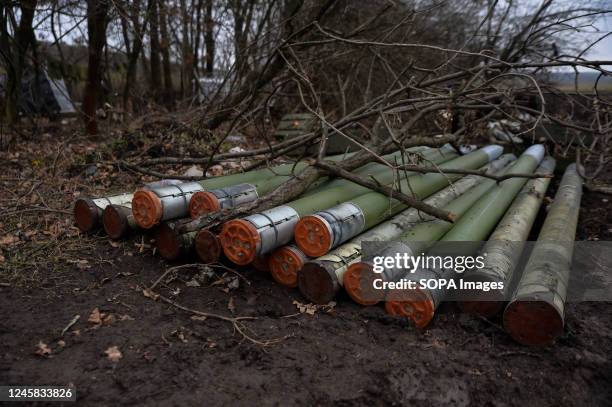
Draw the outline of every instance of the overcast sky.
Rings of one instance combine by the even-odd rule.
[[[594,47],[593,51],[590,55],[590,59],[605,60],[612,60],[612,35],[609,35]],[[597,28],[601,31],[601,35],[612,32],[612,14],[608,14],[607,18],[602,19]]]

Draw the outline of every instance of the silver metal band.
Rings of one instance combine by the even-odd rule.
[[[243,218],[256,228],[260,238],[260,242],[257,249],[257,255],[261,255],[266,254],[277,248],[290,242],[293,238],[294,228],[300,218],[298,213],[290,206],[283,205]]]
[[[188,208],[191,197],[195,192],[203,191],[204,189],[198,182],[189,182],[187,183],[174,184],[156,188],[150,188],[151,191],[161,199],[163,211],[162,220],[178,218],[186,216],[188,213]]]
[[[258,194],[255,185],[244,183],[208,191],[217,197],[221,209],[231,208],[246,203],[252,202],[258,199]]]
[[[317,212],[313,215],[324,221],[332,238],[331,246],[329,249],[336,247],[362,232],[365,227],[365,216],[362,210],[355,204],[347,202],[326,210]]]

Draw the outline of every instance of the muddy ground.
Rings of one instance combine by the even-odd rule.
[[[305,302],[297,290],[280,287],[265,273],[247,269],[234,273],[215,270],[215,276],[187,268],[170,274],[173,278],[158,285],[157,292],[185,308],[224,315],[254,317],[235,328],[231,322],[201,316],[144,295],[143,291],[171,266],[153,255],[146,238],[135,237],[117,244],[100,236],[82,236],[73,229],[66,211],[77,192],[97,192],[120,183],[134,183],[135,178],[99,165],[98,174],[85,177],[85,164],[75,168],[71,156],[46,147],[31,145],[22,154],[38,154],[43,163],[20,163],[15,151],[27,147],[14,147],[10,153],[3,152],[3,189],[13,191],[3,203],[2,232],[3,240],[0,279],[0,384],[74,385],[82,405],[423,405],[559,406],[582,405],[612,406],[612,304],[592,303],[568,305],[565,334],[552,346],[538,350],[515,344],[503,331],[500,320],[489,321],[460,314],[452,304],[445,306],[428,329],[421,332],[402,320],[387,316],[382,307],[361,308],[342,295],[333,307],[316,310],[315,314],[300,313],[294,301]],[[585,193],[578,239],[610,239],[611,219],[609,196]],[[87,154],[92,142],[74,139],[64,147],[79,154]],[[42,177],[56,166],[59,183]]]

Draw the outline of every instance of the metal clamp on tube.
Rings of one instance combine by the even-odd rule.
[[[192,197],[189,204],[189,212],[192,218],[195,218],[210,213],[216,212],[220,210],[234,207],[257,200],[259,197],[255,186],[247,183],[243,183],[213,190],[197,192]]]
[[[129,207],[133,197],[132,192],[128,192],[105,197],[95,198],[84,197],[77,199],[74,205],[74,216],[77,225],[82,232],[90,232],[96,229],[102,219],[103,212],[109,205],[116,205]],[[149,189],[169,185],[179,184],[183,181],[172,179],[166,179],[145,184],[142,189]]]
[[[327,253],[328,251],[362,232],[365,227],[365,216],[361,208],[354,204],[350,203],[343,203],[327,210],[317,212],[313,215],[306,216],[299,221],[295,229],[295,239],[297,244],[304,253],[311,257],[319,257]]]
[[[293,238],[294,229],[299,219],[299,215],[291,206],[281,206],[240,219],[234,219],[224,224],[220,236],[221,242],[225,255],[233,262],[239,265],[245,265],[250,263],[257,257],[268,253],[277,248],[290,242]]]
[[[191,197],[195,192],[202,191],[203,187],[197,182],[184,183],[156,188],[137,190],[132,201],[132,210],[137,223],[142,228],[148,229],[162,221],[171,219],[180,218],[187,216],[189,203]]]

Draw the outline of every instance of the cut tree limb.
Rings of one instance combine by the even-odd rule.
[[[427,204],[420,200],[400,192],[390,187],[378,184],[378,183],[364,179],[336,165],[326,162],[320,161],[313,164],[317,167],[329,173],[346,179],[363,186],[391,197],[407,205],[437,218],[452,222],[456,221],[456,215],[443,209],[437,208]]]

